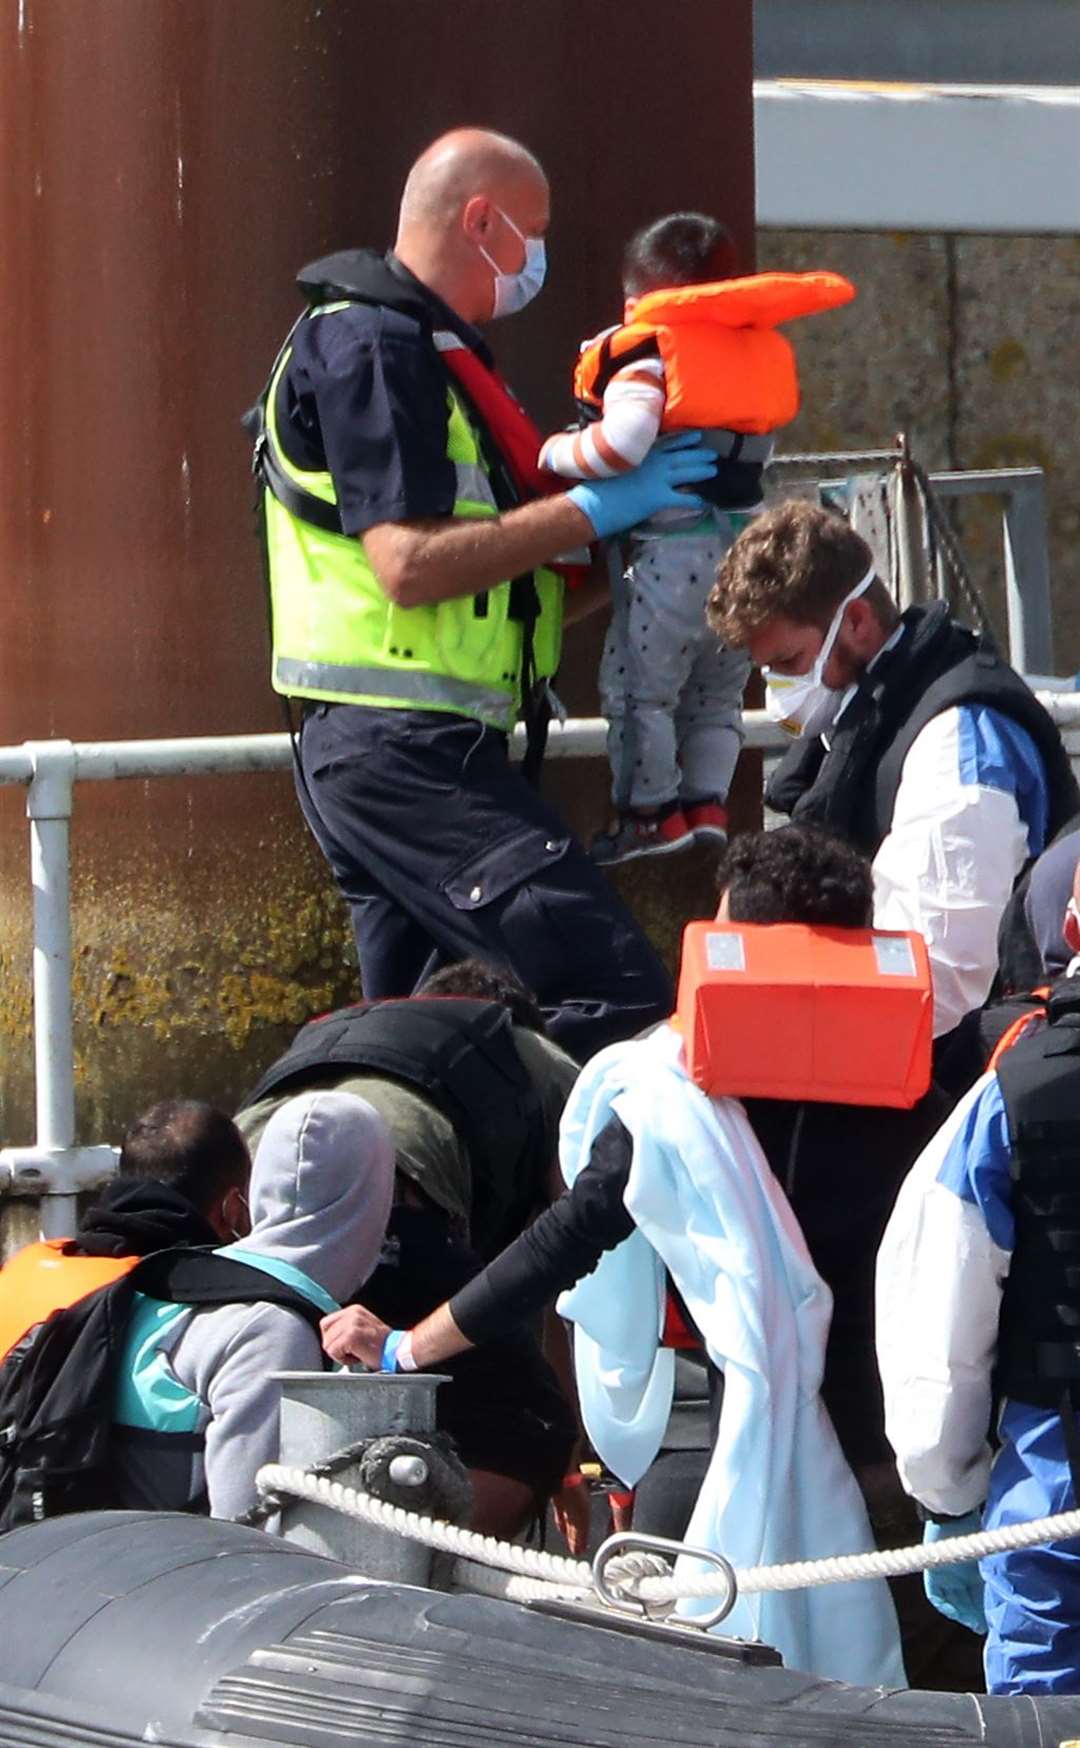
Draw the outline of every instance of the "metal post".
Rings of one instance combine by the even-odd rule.
[[[38,1147],[49,1151],[73,1148],[75,1140],[69,857],[69,825],[73,802],[74,750],[70,741],[30,744],[34,773],[28,790],[27,809],[30,824],[33,901],[33,977],[36,1135]],[[41,1229],[44,1237],[71,1236],[77,1227],[77,1202],[73,1195],[46,1194],[41,1203]]]
[[[1003,531],[1007,612],[1011,663],[1020,673],[1053,674],[1053,645],[1050,578],[1046,526],[1044,480],[1041,471],[1033,470],[1014,476],[1004,502]]]
[[[43,1237],[64,1237],[75,1233],[78,1218],[77,1191],[107,1177],[115,1165],[115,1151],[109,1147],[76,1148],[75,1131],[69,871],[69,832],[76,759],[71,741],[27,742],[31,775],[26,806],[30,822],[33,905],[33,969],[36,1144],[31,1148],[5,1150],[2,1162],[13,1189],[32,1192],[42,1188],[40,1224]]]
[[[282,1388],[280,1458],[283,1465],[307,1468],[358,1442],[400,1433],[425,1435],[435,1430],[436,1390],[445,1377],[434,1374],[341,1373],[277,1373]],[[430,1575],[431,1552],[420,1544],[315,1504],[300,1500],[288,1505],[283,1515],[283,1534],[288,1540],[349,1565],[366,1576],[426,1586]],[[334,1476],[345,1485],[358,1485],[358,1466],[354,1464]]]
[[[929,582],[923,522],[923,506],[916,476],[909,464],[909,449],[906,433],[900,433],[896,439],[900,455],[895,476],[894,498],[897,556],[897,603],[901,611],[914,604],[925,602],[929,595]]]

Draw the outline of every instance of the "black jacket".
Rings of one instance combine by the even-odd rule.
[[[1059,733],[1031,690],[986,641],[952,620],[943,602],[927,607],[911,607],[903,616],[904,635],[858,681],[856,694],[842,714],[826,748],[821,738],[797,743],[778,765],[766,789],[767,805],[801,823],[818,825],[839,835],[873,857],[890,830],[904,760],[920,731],[937,715],[962,703],[995,708],[1030,733],[1043,761],[1049,794],[1048,836],[1053,836],[1080,808],[1080,794]]]
[[[874,1344],[874,1264],[880,1240],[901,1181],[947,1113],[947,1103],[934,1088],[912,1111],[767,1100],[746,1100],[747,1113],[773,1171],[789,1197],[815,1265],[834,1295],[834,1314],[826,1356],[822,1394],[849,1462],[856,1466],[891,1459],[883,1424],[883,1404]],[[635,1225],[623,1202],[631,1164],[632,1140],[623,1123],[613,1117],[595,1139],[589,1162],[570,1190],[451,1300],[451,1312],[461,1332],[474,1343],[487,1341],[518,1319],[527,1318],[595,1267],[603,1254],[629,1236]]]

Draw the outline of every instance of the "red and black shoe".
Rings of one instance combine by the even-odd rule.
[[[728,811],[715,797],[683,805],[688,829],[696,842],[710,844],[718,848],[726,844],[728,836]]]
[[[647,856],[667,855],[690,847],[694,839],[686,818],[680,808],[676,807],[659,813],[648,814],[632,810],[621,813],[613,830],[596,836],[590,845],[589,854],[598,865],[610,866]]]

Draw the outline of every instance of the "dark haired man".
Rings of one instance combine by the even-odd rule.
[[[251,1161],[243,1136],[229,1117],[200,1100],[168,1100],[155,1105],[134,1121],[124,1136],[118,1173],[84,1215],[74,1238],[39,1242],[18,1252],[0,1271],[0,1358],[36,1323],[119,1276],[140,1257],[181,1245],[216,1246],[246,1236],[250,1222],[246,1197]]]
[[[888,1457],[874,1356],[874,1254],[899,1181],[938,1122],[937,1098],[925,1098],[913,1113],[765,1099],[746,1100],[746,1113],[768,1165],[739,1154],[733,1204],[724,1200],[730,1156],[745,1132],[743,1112],[732,1098],[704,1099],[681,1072],[655,1080],[654,1036],[608,1053],[586,1072],[585,1106],[613,1114],[598,1128],[593,1116],[585,1123],[579,1089],[563,1122],[564,1161],[575,1167],[592,1133],[590,1153],[563,1197],[449,1302],[412,1330],[391,1330],[367,1309],[351,1305],[322,1323],[331,1356],[412,1369],[429,1366],[491,1336],[559,1290],[588,1284],[606,1252],[637,1253],[660,1226],[677,1238],[685,1219],[703,1300],[720,1307],[738,1302],[742,1207],[755,1225],[765,1200],[781,1209],[780,1227],[793,1229],[785,1198],[802,1225],[810,1260],[835,1297],[821,1390],[844,1450],[876,1506]],[[723,919],[862,930],[870,925],[870,866],[852,847],[817,830],[788,827],[732,842],[720,872]],[[783,1240],[762,1249],[752,1271],[770,1315],[786,1297]],[[704,1105],[716,1112],[715,1147],[699,1167],[681,1141],[696,1142]],[[613,1281],[601,1283],[611,1327],[622,1330],[638,1320],[633,1302],[608,1301]],[[777,1426],[790,1426],[794,1374],[787,1369],[773,1399]],[[638,1374],[626,1365],[626,1427],[632,1429],[645,1409],[633,1396]],[[739,1343],[739,1401],[744,1407],[753,1338]],[[700,1209],[705,1184],[716,1198],[721,1240]],[[695,1339],[704,1348],[687,1300],[678,1342]],[[672,1180],[675,1204],[651,1202],[657,1183]],[[654,1147],[660,1149],[659,1180],[647,1176]],[[924,1650],[911,1642],[912,1661],[922,1674]],[[662,1042],[666,1067],[677,1040]],[[597,1338],[591,1329],[583,1344],[587,1356]],[[628,1090],[639,1084],[647,1089],[635,1102]],[[645,1207],[658,1225],[645,1230]]]
[[[477,959],[469,959],[447,965],[427,979],[422,987],[422,993],[428,997],[458,997],[495,1002],[507,1008],[514,1026],[541,1038],[546,1037],[546,1025],[542,1011],[533,993],[511,972],[502,967]],[[565,1061],[565,1053],[556,1048],[557,1056]]]
[[[623,322],[583,344],[573,380],[583,427],[548,438],[540,453],[540,467],[567,478],[603,481],[639,465],[662,434],[669,441],[698,427],[718,458],[716,477],[701,483],[682,509],[666,509],[629,531],[612,577],[613,615],[599,675],[617,821],[592,844],[593,858],[606,864],[677,851],[695,838],[722,841],[727,829],[726,800],[742,739],[741,699],[750,664],[743,653],[718,646],[705,624],[704,605],[716,563],[761,502],[762,471],[778,428],[795,415],[798,399],[794,354],[776,322],[850,299],[854,289],[836,274],[733,277],[739,269],[733,237],[719,221],[705,214],[678,211],[643,227],[629,242],[623,259]]]
[[[805,501],[776,506],[743,532],[720,564],[708,605],[708,621],[725,645],[746,649],[766,680],[767,708],[798,740],[769,783],[768,803],[795,820],[834,830],[874,859],[875,921],[880,927],[918,930],[927,940],[934,977],[935,1034],[943,1037],[987,998],[997,965],[997,931],[1006,903],[1023,868],[1080,808],[1080,796],[1058,733],[1025,684],[987,643],[952,619],[943,602],[898,612],[864,541],[843,519]]]
[[[945,1114],[945,1103],[932,1091],[911,1111],[764,1099],[745,1100],[746,1111],[763,1151],[799,1222],[815,1266],[832,1291],[834,1303],[821,1392],[848,1460],[866,1493],[878,1534],[911,1535],[892,1472],[874,1355],[873,1282],[875,1253],[900,1181]],[[426,1367],[505,1328],[509,1320],[591,1273],[604,1253],[632,1235],[635,1224],[624,1202],[633,1161],[631,1134],[616,1116],[593,1142],[591,1157],[569,1191],[479,1276],[405,1338],[405,1359]],[[729,845],[719,870],[720,918],[731,922],[800,923],[821,927],[863,929],[871,922],[872,880],[867,860],[844,842],[812,828],[790,827],[738,837]],[[962,1687],[978,1679],[977,1658],[957,1671],[934,1665],[950,1634],[924,1605],[919,1582],[901,1580],[897,1591],[911,1681],[956,1677]],[[389,1330],[366,1309],[352,1305],[323,1325],[330,1353],[378,1364]],[[666,1496],[672,1471],[645,1481],[635,1519],[637,1527],[682,1533],[702,1473],[699,1465],[680,1509]],[[714,1374],[714,1413],[720,1409]],[[693,1467],[687,1457],[672,1466]]]
[[[859,1467],[887,1456],[873,1346],[873,1269],[875,1252],[901,1179],[946,1112],[933,1092],[911,1111],[754,1099],[744,1101],[753,1126],[799,1220],[815,1263],[834,1294],[834,1313],[823,1393],[851,1462]],[[478,1343],[535,1302],[540,1305],[594,1267],[601,1253],[627,1237],[634,1225],[622,1201],[631,1166],[630,1135],[616,1117],[595,1143],[593,1160],[571,1188],[451,1303],[447,1314],[461,1336]],[[773,832],[741,835],[727,847],[719,872],[719,920],[863,929],[871,924],[872,878],[867,860],[840,840],[808,827],[786,827]]]
[[[383,1259],[364,1289],[365,1301],[394,1323],[418,1321],[466,1282],[557,1193],[557,1125],[578,1068],[544,1033],[543,1017],[532,992],[504,967],[468,959],[440,970],[412,997],[340,1010],[304,1027],[288,1051],[266,1073],[237,1119],[253,1150],[273,1114],[298,1092],[329,1088],[361,1096],[387,1122],[396,1150],[395,1190]],[[544,1500],[561,1490],[576,1431],[573,1415],[530,1330],[509,1332],[486,1352],[466,1356],[447,1367],[453,1381],[438,1394],[439,1425],[453,1436],[473,1478],[476,1526],[495,1534],[514,1534]],[[553,1358],[569,1376],[561,1327],[554,1326]]]

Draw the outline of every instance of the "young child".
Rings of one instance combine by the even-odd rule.
[[[540,466],[566,478],[608,478],[638,465],[661,433],[698,429],[720,457],[716,477],[693,489],[706,506],[661,513],[625,536],[622,567],[613,566],[613,614],[600,671],[601,705],[607,720],[616,822],[591,845],[595,860],[610,864],[727,836],[726,798],[742,740],[741,699],[750,664],[744,652],[727,650],[705,626],[704,607],[718,561],[761,503],[761,474],[772,449],[772,432],[792,419],[799,405],[794,355],[775,323],[849,301],[855,288],[834,274],[763,274],[739,279],[734,239],[719,221],[697,213],[676,213],[651,223],[631,238],[623,260],[624,323],[583,344],[573,382],[582,428],[551,436],[540,449]]]

